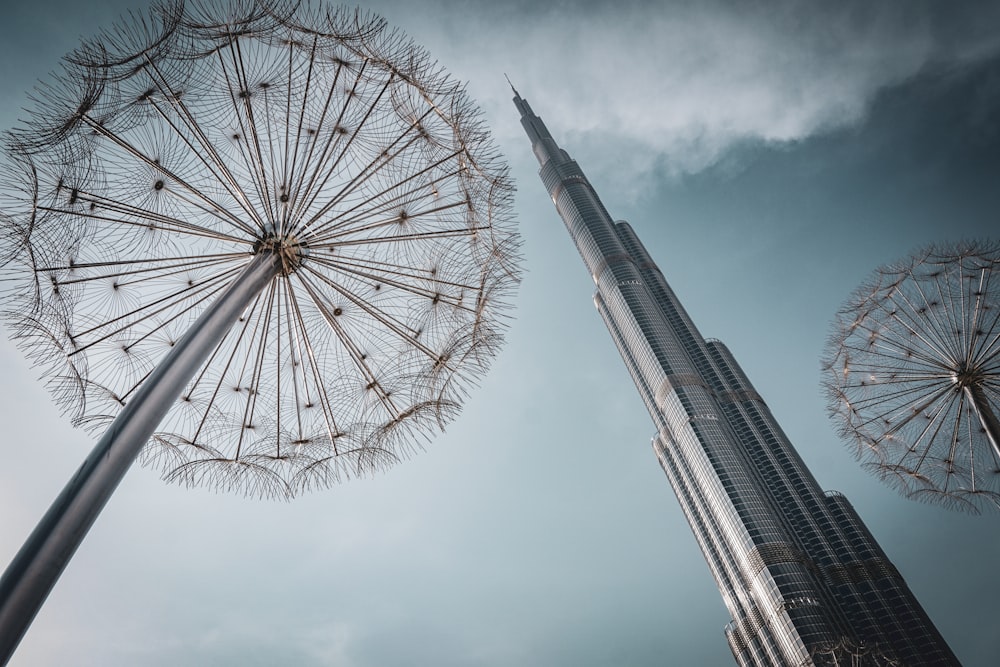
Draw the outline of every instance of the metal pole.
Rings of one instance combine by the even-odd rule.
[[[994,413],[988,400],[980,384],[976,382],[963,387],[984,430],[998,460],[1000,460],[1000,421]]]
[[[241,314],[273,278],[281,273],[281,262],[278,254],[269,250],[260,251],[223,294],[216,299],[176,344],[126,405],[42,519],[10,564],[0,580],[0,665],[6,665],[21,639],[63,570],[125,473],[194,374],[230,330]]]

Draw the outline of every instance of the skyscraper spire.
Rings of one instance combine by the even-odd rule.
[[[519,94],[515,87],[514,86],[508,75],[505,73],[504,75],[513,92],[515,96],[519,98]]]
[[[581,169],[557,143],[526,101],[515,91],[513,100],[540,166],[540,176],[597,286],[594,301],[654,422],[653,448],[687,518],[732,617],[724,632],[738,664],[746,666],[824,665],[843,664],[851,653],[865,654],[863,665],[958,665],[958,661],[848,501],[837,492],[823,492],[727,348],[721,342],[703,339],[628,222],[614,222]]]

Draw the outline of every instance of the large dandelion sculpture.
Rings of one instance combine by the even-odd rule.
[[[6,316],[20,345],[45,371],[56,399],[79,425],[107,432],[8,569],[0,585],[0,655],[8,656],[73,551],[130,464],[138,456],[169,480],[262,497],[285,497],[387,467],[410,453],[454,416],[466,390],[486,368],[504,333],[503,313],[518,276],[518,238],[511,225],[512,183],[466,94],[418,48],[375,16],[317,5],[246,0],[227,3],[161,2],[149,16],[113,29],[67,56],[61,76],[37,91],[38,107],[20,129],[8,133],[3,218],[9,269],[19,280]]]
[[[844,434],[855,443],[858,455],[884,479],[898,486],[906,495],[978,512],[985,508],[1000,509],[1000,272],[1000,244],[967,244],[923,251],[901,264],[880,268],[838,315],[837,331],[829,343],[826,363],[831,414],[839,416]]]

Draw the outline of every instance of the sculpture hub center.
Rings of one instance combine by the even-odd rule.
[[[982,372],[975,367],[961,363],[952,373],[952,382],[960,387],[974,386],[978,384],[982,381]]]
[[[307,244],[293,233],[277,233],[272,230],[269,230],[256,240],[253,247],[254,255],[263,252],[270,252],[279,257],[282,269],[282,275],[289,275],[299,268],[309,253]]]

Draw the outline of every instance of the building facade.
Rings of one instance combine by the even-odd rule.
[[[720,341],[703,339],[628,222],[614,222],[579,166],[558,146],[539,117],[515,90],[514,101],[540,167],[540,176],[596,284],[595,303],[655,424],[654,451],[681,505],[732,617],[724,633],[738,664],[748,666],[871,664],[875,665],[938,666],[960,664],[901,577],[845,497],[821,489],[728,349]]]

